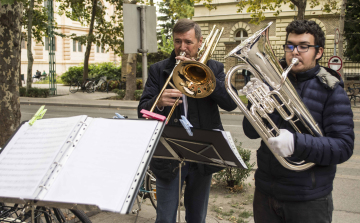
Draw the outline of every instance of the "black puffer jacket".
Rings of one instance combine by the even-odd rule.
[[[255,180],[256,188],[266,194],[285,201],[304,201],[316,199],[324,196],[330,193],[333,188],[333,182],[336,170],[336,164],[344,162],[350,158],[353,152],[354,144],[354,129],[353,115],[349,100],[343,88],[343,81],[335,71],[316,65],[317,66],[303,73],[297,74],[296,78],[292,75],[288,75],[297,92],[322,131],[324,137],[315,137],[309,134],[296,133],[288,122],[284,121],[276,111],[270,116],[279,128],[286,129],[294,133],[294,153],[291,159],[302,160],[315,163],[315,166],[305,171],[297,172],[286,169],[279,163],[262,140],[261,145],[257,152],[257,156],[258,168],[255,175]],[[244,117],[243,126],[245,134],[250,138],[259,138],[259,136],[250,124],[248,120]]]
[[[207,65],[213,72],[216,78],[216,87],[213,93],[207,97],[201,99],[187,98],[188,102],[188,119],[194,128],[209,129],[223,129],[220,117],[218,106],[227,111],[235,110],[236,105],[226,91],[224,81],[225,77],[223,64],[213,60],[208,60]],[[175,54],[174,50],[169,58],[154,64],[149,69],[148,78],[138,108],[138,117],[141,118],[140,110],[143,109],[150,110],[167,79],[171,73],[175,65]],[[178,167],[178,161],[163,159],[153,159],[151,163],[151,168],[157,177],[168,180],[174,179],[178,171],[172,171]],[[168,124],[181,126],[179,120],[181,117],[181,106],[177,106]],[[198,164],[197,166],[204,175],[208,175],[212,173],[220,170],[219,167]],[[171,107],[167,106],[162,112],[155,108],[154,112],[166,116],[170,113]],[[171,89],[171,86],[166,87]]]

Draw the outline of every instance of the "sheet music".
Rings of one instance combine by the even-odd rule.
[[[222,131],[222,133],[227,142],[232,150],[232,151],[244,168],[247,169],[247,167],[245,163],[238,152],[237,148],[233,140],[230,132],[226,131]]]
[[[93,120],[71,155],[43,200],[45,201],[84,204],[98,204],[100,209],[110,211],[119,212],[132,183],[140,162],[146,150],[158,122],[146,120],[122,120],[97,118]]]
[[[33,199],[34,193],[44,176],[46,171],[53,161],[60,147],[64,144],[66,139],[73,129],[79,120],[83,119],[87,116],[75,116],[77,117],[47,119],[37,120],[32,127],[27,123],[23,124],[16,134],[9,143],[1,154],[0,159],[0,194],[5,195],[8,197],[23,198]]]

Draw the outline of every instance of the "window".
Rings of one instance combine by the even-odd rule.
[[[73,39],[73,52],[76,52],[76,40]]]
[[[78,40],[78,52],[82,52],[82,45]]]
[[[102,43],[101,48],[101,53],[104,53],[104,45]]]
[[[239,29],[236,33],[234,39],[236,42],[240,43],[248,37],[248,34],[245,29]]]
[[[49,50],[49,37],[45,37],[45,50]],[[53,50],[56,51],[56,38],[55,37],[51,37],[53,38]]]
[[[98,44],[96,47],[96,52],[99,53],[100,51],[100,46]]]

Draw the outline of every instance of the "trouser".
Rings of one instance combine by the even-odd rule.
[[[184,197],[184,203],[186,211],[185,214],[186,214],[185,218],[187,223],[205,223],[206,216],[212,175],[204,176],[197,169],[195,163],[186,162],[186,165],[181,168],[181,183],[186,182]],[[165,181],[157,178],[156,182],[157,202],[157,214],[156,223],[175,223],[178,205],[179,187],[179,174],[173,181]]]
[[[330,223],[332,220],[333,204],[332,193],[321,198],[309,201],[280,201],[273,198],[262,193],[256,189],[254,196],[253,207],[254,217],[255,223],[323,223]]]

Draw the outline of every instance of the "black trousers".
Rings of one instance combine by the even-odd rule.
[[[333,204],[332,193],[324,197],[315,200],[309,201],[298,202],[294,201],[279,201],[272,197],[266,195],[255,189],[253,205],[254,217],[255,223],[330,223],[332,220]]]

